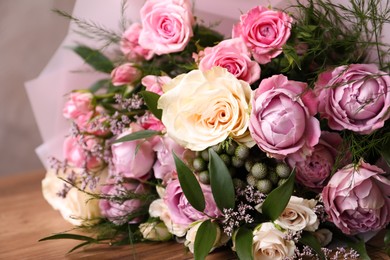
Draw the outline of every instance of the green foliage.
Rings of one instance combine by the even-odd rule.
[[[161,132],[152,130],[143,130],[141,131],[135,132],[122,137],[114,141],[113,143],[118,143],[131,141],[148,138],[161,134]]]
[[[92,93],[95,93],[101,89],[106,88],[108,88],[111,83],[111,79],[103,79],[101,80],[100,80],[93,84],[89,89]]]
[[[188,167],[181,159],[177,157],[177,155],[173,152],[174,159],[179,180],[180,184],[184,194],[188,201],[192,206],[192,207],[201,212],[203,212],[205,208],[205,199],[201,187],[192,171]]]
[[[158,100],[160,96],[157,94],[153,92],[147,91],[141,91],[140,93],[143,97],[146,104],[149,109],[153,114],[155,117],[161,120],[162,116],[162,110],[160,109],[158,109]]]
[[[253,258],[253,248],[252,250],[253,244],[252,246],[253,240],[253,234],[252,230],[245,227],[241,227],[237,232],[235,236],[235,245],[237,254],[240,260],[252,260]]]
[[[197,260],[204,260],[211,250],[216,240],[218,227],[216,223],[212,222],[210,221],[212,220],[207,220],[202,223],[198,229],[195,240],[194,245],[194,259]]]
[[[230,173],[223,160],[219,156],[213,149],[209,149],[209,166],[210,182],[213,196],[218,207],[221,211],[225,208],[234,208],[235,204],[235,194],[233,182]]]
[[[294,189],[295,173],[295,169],[293,169],[292,173],[285,183],[273,190],[267,197],[262,205],[262,213],[266,216],[273,221],[277,219],[283,211],[287,205],[289,201]]]
[[[364,260],[369,260],[371,259],[368,254],[366,248],[365,242],[363,239],[359,239],[359,240],[355,242],[356,241],[349,240],[351,241],[347,241],[348,246],[352,248],[357,251],[359,255],[359,259]]]
[[[87,46],[80,45],[73,48],[73,51],[81,57],[88,64],[98,71],[107,73],[111,73],[111,72],[114,68],[114,66],[112,62],[98,50],[87,47]]]

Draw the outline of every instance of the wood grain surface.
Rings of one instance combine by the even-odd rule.
[[[67,253],[72,247],[78,244],[78,241],[68,240],[63,240],[39,242],[37,241],[46,236],[63,231],[69,230],[73,227],[63,220],[59,213],[51,208],[43,198],[41,192],[41,180],[44,176],[44,172],[32,172],[32,173],[0,178],[0,259],[100,259],[125,259],[160,260],[172,260],[193,259],[192,254],[187,252],[183,245],[175,242],[157,243],[144,243],[133,246],[110,247],[105,245],[88,247],[68,254]],[[390,259],[379,250],[380,238],[375,238],[368,248],[369,253],[373,260]],[[206,258],[207,260],[224,259],[235,259],[234,255],[227,250],[222,249],[215,252]]]

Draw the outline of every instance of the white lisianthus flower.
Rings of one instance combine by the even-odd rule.
[[[145,239],[152,241],[167,241],[171,239],[173,235],[169,232],[167,228],[163,222],[147,222],[139,225],[139,227],[140,231]]]
[[[313,199],[309,200],[294,196],[291,196],[290,200],[288,204],[282,213],[276,221],[275,219],[275,223],[285,229],[289,229],[295,231],[305,230],[308,231],[314,231],[318,229],[319,224],[319,220],[317,216],[314,211],[317,201]]]
[[[275,225],[271,222],[265,222],[256,227],[253,233],[253,252],[254,260],[281,260],[294,255],[294,251],[296,247],[293,241],[286,240],[284,239],[285,233],[275,227]]]
[[[77,173],[81,171],[80,169],[70,168],[66,172],[60,171],[56,174],[56,170],[52,169],[48,170],[45,177],[42,181],[42,191],[44,197],[53,208],[59,211],[65,220],[76,226],[83,225],[93,225],[99,222],[101,217],[101,214],[99,206],[99,201],[91,196],[73,187],[67,194],[65,198],[58,196],[58,192],[63,188],[64,181],[59,178],[64,178],[73,171]],[[107,174],[107,169],[102,170],[99,175],[101,180],[105,181]],[[100,189],[100,184],[98,184],[96,189],[91,192],[98,193]],[[91,191],[90,189],[85,191]]]
[[[163,110],[162,121],[166,127],[168,135],[178,143],[184,147],[196,151],[200,151],[224,141],[229,136],[239,141],[242,137],[246,135],[249,123],[250,102],[252,95],[252,91],[249,84],[245,81],[239,80],[225,69],[220,67],[215,67],[205,72],[195,70],[178,76],[163,86],[164,94],[159,98],[158,107]]]
[[[166,205],[163,200],[164,199],[158,199],[154,201],[153,201],[149,207],[149,215],[152,217],[161,218],[159,219],[163,221],[167,228],[170,233],[175,235],[179,237],[183,237],[186,233],[189,227],[188,225],[184,225],[178,224],[172,222],[170,214]]]

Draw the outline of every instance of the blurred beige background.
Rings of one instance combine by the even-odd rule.
[[[21,173],[44,168],[33,150],[42,143],[24,86],[24,82],[37,77],[50,59],[67,33],[69,21],[55,14],[51,10],[57,8],[71,13],[75,0],[40,0],[36,1],[22,0],[0,0],[0,150],[0,176]]]

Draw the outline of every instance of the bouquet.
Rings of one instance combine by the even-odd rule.
[[[69,92],[61,114],[69,121],[69,131],[63,141],[63,158],[50,157],[50,166],[42,183],[44,197],[68,221],[90,236],[62,232],[42,239],[74,238],[83,242],[70,251],[92,244],[120,245],[129,242],[177,240],[190,250],[196,259],[203,259],[216,248],[225,246],[241,259],[298,259],[309,257],[321,259],[358,258],[369,259],[364,247],[367,238],[388,227],[390,220],[390,122],[390,76],[389,45],[382,41],[383,28],[389,23],[390,6],[378,0],[350,0],[347,5],[333,3],[329,0],[298,1],[285,8],[254,6],[246,12],[237,15],[237,22],[231,29],[231,36],[224,36],[195,16],[190,0],[146,0],[140,11],[140,22],[129,23],[125,17],[126,1],[122,3],[121,32],[112,31],[93,22],[58,11],[79,26],[78,32],[90,39],[104,41],[100,49],[79,43],[71,49],[93,70],[101,73],[94,84]],[[389,242],[386,238],[384,244],[388,251]]]

